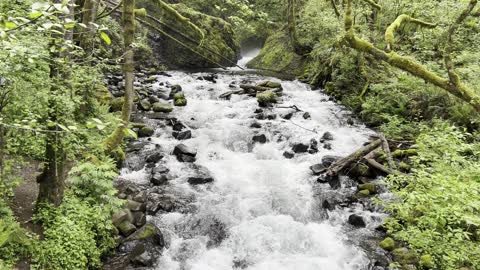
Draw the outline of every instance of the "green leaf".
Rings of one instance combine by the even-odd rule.
[[[35,19],[41,17],[43,14],[43,12],[39,11],[37,12],[35,12],[29,15],[29,16],[31,19]]]
[[[99,124],[103,124],[103,123],[100,119],[96,118],[92,118],[93,121]]]
[[[97,129],[101,130],[105,129],[105,125],[98,124],[97,127]]]
[[[57,124],[58,126],[59,127],[64,130],[67,131],[69,131],[69,129],[65,126],[61,124]]]
[[[13,28],[17,27],[17,24],[13,22],[5,22],[4,24],[5,28],[9,29],[13,29]]]
[[[125,136],[130,137],[136,139],[137,139],[138,136],[136,132],[135,132],[131,129],[126,128],[128,129],[123,129],[123,134],[124,132]]]
[[[104,41],[107,45],[110,45],[111,44],[111,40],[109,36],[104,32],[100,32],[100,36]]]

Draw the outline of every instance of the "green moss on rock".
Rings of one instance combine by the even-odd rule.
[[[272,103],[275,103],[277,97],[274,91],[270,90],[268,90],[257,94],[257,99],[258,103],[262,106],[265,106]]]
[[[154,129],[150,127],[145,127],[141,128],[138,132],[138,136],[141,137],[149,137],[153,135],[154,133]]]
[[[415,265],[417,264],[419,260],[418,256],[415,252],[403,247],[404,248],[398,248],[393,250],[392,253],[395,261],[401,264],[402,265]]]
[[[187,100],[185,99],[175,99],[174,104],[176,106],[183,107],[181,106],[186,106],[187,104]]]
[[[252,60],[247,65],[248,68],[261,69],[292,74],[299,76],[304,73],[305,65],[305,58],[295,53],[290,43],[288,35],[283,31],[279,31],[279,32],[271,36],[267,39],[265,44],[259,55]]]
[[[377,188],[375,184],[371,183],[367,183],[363,184],[360,184],[358,187],[359,191],[368,190],[370,194],[375,194],[377,192]]]
[[[395,247],[395,242],[392,238],[388,237],[381,241],[380,244],[379,244],[381,248],[388,251],[392,251]]]
[[[153,104],[153,111],[158,112],[169,113],[173,111],[173,107],[167,104],[161,103],[162,102],[158,102]]]
[[[124,98],[122,97],[118,97],[113,99],[110,104],[111,111],[114,112],[121,111],[124,103]]]

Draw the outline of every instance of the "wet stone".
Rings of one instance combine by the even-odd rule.
[[[290,159],[294,158],[295,154],[291,151],[285,151],[283,154],[284,157],[288,159]]]
[[[303,115],[303,118],[306,119],[310,119],[311,117],[310,113],[309,112],[305,112]]]
[[[146,162],[149,163],[156,163],[158,162],[164,157],[163,154],[159,153],[155,153],[150,155],[146,158]]]
[[[263,134],[259,134],[261,135],[257,135],[253,136],[252,140],[254,143],[258,143],[263,144],[267,142],[267,139],[265,135]]]
[[[173,137],[178,140],[186,140],[192,138],[192,132],[189,130],[185,130],[187,131],[180,131],[182,132],[174,131],[172,134]]]
[[[183,144],[179,144],[181,145],[177,145],[174,150],[173,153],[177,158],[178,161],[183,162],[193,162],[197,159],[195,158],[197,153],[197,152]]]
[[[308,151],[309,147],[310,146],[302,143],[298,143],[294,145],[293,144],[292,150],[293,152],[298,153],[306,153]]]
[[[249,126],[252,128],[261,128],[262,127],[260,123],[256,122],[254,122]]]
[[[328,168],[329,167],[326,167],[322,164],[315,164],[310,167],[310,169],[314,175],[320,175],[320,174],[325,172]]]
[[[366,227],[366,224],[363,217],[359,215],[355,214],[351,214],[348,219],[348,223],[358,228],[362,228]]]
[[[330,141],[334,139],[333,135],[329,132],[327,132],[329,131],[325,132],[322,136],[320,140],[320,142]]]
[[[322,164],[327,167],[328,167],[334,163],[336,161],[340,159],[340,157],[338,156],[328,155],[324,155],[326,156],[322,157]]]

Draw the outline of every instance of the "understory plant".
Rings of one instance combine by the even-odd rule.
[[[387,219],[386,225],[388,232],[397,240],[406,244],[421,256],[431,256],[437,269],[480,269],[480,201],[477,197],[480,193],[480,144],[477,137],[469,134],[444,122],[436,122],[433,128],[424,129],[417,139],[418,155],[412,158],[412,169],[411,174],[405,174],[393,175],[387,178],[390,188],[397,200],[383,202],[388,212],[392,214],[391,218]]]

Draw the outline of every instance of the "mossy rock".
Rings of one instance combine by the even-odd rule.
[[[155,76],[152,76],[148,78],[147,77],[146,82],[151,83],[153,83],[157,81],[159,79]]]
[[[152,107],[152,106],[148,99],[144,99],[140,101],[138,105],[139,109],[143,110],[144,111],[150,111]]]
[[[291,74],[298,76],[302,75],[305,71],[306,62],[305,58],[295,53],[293,48],[290,44],[290,39],[286,31],[280,31],[267,38],[264,46],[258,55],[247,64],[247,68],[261,69]]]
[[[181,99],[185,99],[185,97],[184,93],[176,93],[174,96],[174,100]]]
[[[154,225],[150,224],[145,224],[144,226],[139,229],[134,233],[128,237],[128,240],[146,240],[151,238],[157,235],[158,233],[157,229]]]
[[[385,250],[390,251],[394,250],[395,246],[395,242],[392,238],[388,237],[379,243],[381,244],[379,244],[381,248]]]
[[[150,15],[163,21],[168,27],[161,25],[156,25],[164,31],[177,39],[185,42],[186,38],[179,34],[180,32],[189,39],[200,42],[203,38],[202,46],[198,46],[187,41],[189,45],[205,57],[202,57],[188,49],[166,36],[160,35],[155,40],[151,40],[151,45],[154,52],[158,58],[164,60],[172,68],[196,68],[219,67],[214,62],[218,63],[224,66],[234,66],[239,58],[240,52],[240,48],[232,25],[220,18],[210,16],[195,10],[182,3],[162,5],[150,0],[137,0],[137,8],[146,8]],[[183,18],[171,11],[176,10]],[[196,28],[186,22],[190,22],[198,27]],[[158,32],[151,30],[155,35],[151,36],[157,36]]]
[[[185,99],[175,99],[174,104],[176,106],[183,107],[181,106],[186,106],[187,104],[187,100]]]
[[[154,133],[154,129],[150,127],[146,127],[148,126],[141,128],[138,132],[138,136],[141,137],[149,137],[153,135]]]
[[[402,265],[415,265],[417,264],[419,260],[418,256],[415,252],[408,249],[404,247],[401,248],[393,249],[392,254],[394,258],[394,261],[399,263]]]
[[[112,112],[122,111],[122,109],[124,102],[124,98],[122,97],[117,97],[119,98],[115,98],[111,101],[110,106]]]
[[[268,90],[257,94],[257,100],[261,107],[262,106],[266,106],[269,104],[276,103],[277,96],[274,91],[270,90]]]
[[[362,184],[358,185],[358,189],[361,191],[368,190],[370,194],[374,194],[377,193],[377,186],[375,184],[371,183],[364,183],[366,184]]]
[[[420,257],[419,265],[426,269],[433,269],[435,266],[435,262],[432,256],[428,254],[425,254]]]
[[[282,89],[282,87],[281,83],[269,81],[266,81],[261,83],[257,86],[260,86],[270,88],[277,88]]]
[[[162,102],[158,102],[153,104],[153,111],[158,112],[169,113],[173,111],[173,107],[168,104],[160,103]]]
[[[358,194],[355,194],[355,198],[363,198],[367,197],[371,195],[369,191],[370,190],[360,190],[356,193]]]

